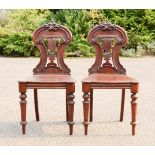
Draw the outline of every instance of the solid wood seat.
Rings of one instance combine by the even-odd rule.
[[[136,103],[137,98],[136,94],[138,93],[138,89],[139,85],[138,81],[133,78],[126,76],[126,70],[121,64],[119,60],[119,54],[122,47],[127,43],[128,39],[127,35],[124,29],[116,25],[107,22],[104,23],[94,27],[89,33],[88,36],[88,40],[90,44],[94,47],[96,54],[96,58],[94,63],[88,71],[89,72],[89,76],[83,79],[82,82],[82,90],[84,94],[83,96],[84,100],[83,102],[84,118],[84,123],[83,121],[85,131],[85,135],[87,135],[88,129],[89,121],[92,122],[93,120],[93,93],[94,89],[122,89],[121,109],[120,116],[120,121],[123,121],[124,108],[125,96],[125,91],[126,89],[130,89],[132,94],[131,95],[131,108],[132,118],[131,122],[132,128],[132,135],[135,135],[136,120],[137,106],[137,101]]]
[[[60,75],[56,74],[54,75],[48,74],[44,74],[42,75],[34,75],[26,79],[25,82],[29,83],[33,83],[35,82],[40,83],[44,82],[44,83],[48,82],[46,83],[75,83],[75,80],[69,75]]]
[[[37,90],[40,89],[66,89],[66,120],[69,126],[70,135],[74,134],[73,133],[73,129],[74,121],[73,123],[74,103],[75,81],[75,80],[71,78],[70,71],[70,70],[64,61],[64,52],[65,50],[72,40],[72,35],[70,31],[68,29],[61,25],[51,22],[53,23],[46,24],[36,30],[33,35],[33,41],[35,45],[36,45],[40,52],[40,61],[37,66],[33,69],[33,73],[34,75],[30,77],[25,80],[19,81],[19,92],[21,93],[20,97],[21,101],[20,100],[21,112],[21,117],[22,133],[25,134],[26,124],[27,124],[26,119],[26,102],[27,104],[26,97],[26,93],[27,89],[34,89],[34,98],[35,108],[36,120],[39,121],[38,95]],[[48,61],[49,58],[49,63]]]
[[[135,84],[139,82],[137,80],[122,74],[113,74],[103,73],[105,74],[98,73],[94,73],[82,80],[82,82],[87,83],[96,83],[111,84],[120,84],[118,83],[123,84],[121,83],[126,84],[132,84],[136,83]]]

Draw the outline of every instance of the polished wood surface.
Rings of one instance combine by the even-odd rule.
[[[35,107],[36,121],[39,121],[39,115],[38,94],[38,89],[66,89],[66,120],[69,126],[69,132],[71,136],[73,133],[73,127],[74,123],[73,119],[74,111],[74,104],[75,80],[71,78],[70,72],[71,72],[67,65],[65,64],[64,59],[64,52],[72,40],[72,35],[70,31],[68,29],[61,25],[52,22],[44,25],[36,30],[33,34],[33,41],[35,45],[36,45],[40,52],[40,61],[37,66],[33,69],[33,76],[31,76],[25,80],[19,81],[20,102],[21,112],[21,117],[22,133],[25,134],[27,121],[26,120],[26,107],[27,103],[26,98],[26,93],[27,89],[34,89],[34,103]]]
[[[46,74],[42,75],[34,75],[29,77],[24,81],[28,83],[36,82],[40,83],[44,82],[47,83],[45,82],[50,83],[50,82],[53,83],[58,83],[56,82],[61,83],[73,83],[76,81],[69,75],[61,75],[55,74],[53,75],[49,74]]]
[[[115,74],[105,73],[107,74],[94,73],[82,80],[84,83],[91,83],[89,82],[94,83],[125,83],[129,84],[127,83],[133,84],[131,83],[135,84],[133,83],[138,83],[138,81],[132,78],[122,74]]]
[[[128,41],[127,33],[126,33],[124,29],[117,25],[112,24],[108,22],[104,23],[94,27],[89,33],[88,36],[88,42],[94,47],[96,54],[96,58],[94,63],[89,70],[88,69],[89,74],[87,77],[82,80],[82,90],[84,94],[83,97],[84,101],[83,102],[84,120],[83,125],[84,123],[84,132],[86,136],[88,132],[88,129],[89,121],[92,122],[93,120],[93,103],[94,105],[93,97],[93,93],[94,89],[121,89],[122,91],[121,107],[120,116],[120,121],[123,121],[124,108],[125,96],[125,90],[130,88],[131,92],[131,114],[132,135],[135,135],[136,120],[137,108],[137,98],[136,93],[137,95],[139,87],[139,83],[137,80],[126,75],[126,70],[120,62],[119,59],[119,54],[121,49]]]

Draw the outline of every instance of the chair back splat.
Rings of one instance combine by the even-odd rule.
[[[94,64],[93,64],[89,70],[89,74],[98,73],[117,73],[126,74],[126,70],[121,64],[119,60],[119,54],[122,47],[124,45],[127,43],[128,39],[127,35],[124,29],[116,25],[112,24],[109,22],[104,22],[104,23],[99,25],[95,27],[89,32],[88,36],[88,40],[91,45],[95,48],[96,55],[96,59]]]
[[[40,61],[38,65],[33,69],[33,73],[36,74],[70,74],[70,70],[68,67],[64,62],[64,52],[65,50],[72,40],[72,35],[71,33],[68,29],[61,25],[51,22],[51,23],[43,25],[43,26],[37,29],[34,33],[32,38],[35,45],[36,45],[40,52]],[[48,61],[49,58],[49,63]]]

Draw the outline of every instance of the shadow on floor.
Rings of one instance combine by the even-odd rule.
[[[75,126],[74,127],[74,134],[71,136],[69,134],[69,128],[66,122],[64,121],[57,121],[45,122],[39,121],[41,122],[32,121],[27,123],[26,135],[22,135],[21,130],[21,124],[20,126],[19,122],[0,122],[0,138],[30,138],[39,137],[37,138],[43,137],[100,137],[98,136],[102,137],[109,136],[107,137],[116,136],[114,137],[121,136],[131,136],[130,134],[126,135],[128,134],[122,135],[124,134],[104,134],[104,132],[103,130],[103,134],[93,134],[93,136],[90,132],[87,136],[83,135],[83,126],[82,122],[76,122]],[[111,121],[105,122],[99,121],[101,122],[93,122],[92,125],[99,124],[103,124],[108,123],[110,124],[119,123],[119,121]],[[75,132],[75,128],[76,130],[79,126],[80,130],[80,132]],[[90,125],[91,127],[91,124]]]

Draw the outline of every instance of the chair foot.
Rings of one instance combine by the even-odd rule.
[[[72,122],[68,122],[69,128],[69,134],[72,135],[73,135],[73,125],[76,123]]]
[[[20,123],[22,126],[22,134],[25,135],[26,131],[25,133],[26,129],[26,126],[27,122],[22,122]]]
[[[88,127],[89,123],[87,122],[82,123],[84,124],[84,134],[87,135],[88,135]]]
[[[135,122],[131,122],[132,128],[132,135],[134,136],[135,135],[135,131],[137,123]]]

